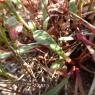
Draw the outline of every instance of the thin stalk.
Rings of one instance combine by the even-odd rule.
[[[23,60],[19,53],[12,47],[10,45],[10,48],[13,53],[20,64],[28,73],[30,76],[35,78],[36,77],[32,75],[34,75],[32,70],[30,66],[24,61],[26,60]]]
[[[29,30],[32,34],[32,31],[28,25],[21,16],[17,13],[15,8],[11,1],[9,0],[7,1],[5,2],[7,3],[5,3],[10,10],[11,10],[18,20],[19,21],[25,26],[27,30]]]
[[[7,37],[6,36],[5,32],[2,26],[0,26],[0,31],[2,32],[0,32],[2,37],[7,45],[7,46],[13,53],[20,64],[29,74],[32,78],[33,76],[34,78],[33,73],[30,66],[24,61],[20,55],[10,44]]]
[[[21,55],[24,54],[31,52],[32,49],[38,47],[40,45],[37,43],[32,43],[30,44],[26,44],[15,50]],[[14,57],[13,52],[2,52],[4,53],[0,53],[0,60],[5,59],[12,57]]]
[[[76,14],[72,12],[70,12],[72,15],[79,19],[83,22],[82,24],[87,28],[91,30],[91,32],[95,34],[95,26],[94,26],[82,18]]]
[[[95,74],[93,80],[93,81],[89,91],[88,94],[89,95],[95,95]]]

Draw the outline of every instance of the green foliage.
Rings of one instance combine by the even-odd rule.
[[[31,21],[29,21],[28,24],[29,27],[33,32],[36,31],[37,27],[36,29],[36,25],[35,22]]]
[[[5,70],[3,64],[2,66],[0,62],[0,76],[2,76],[6,78],[11,79],[13,81],[15,81],[13,80],[17,78],[16,77],[9,73]]]
[[[62,60],[58,60],[56,61],[52,64],[50,68],[54,70],[58,70],[64,65],[62,63],[64,62]]]
[[[47,11],[46,7],[47,9],[48,0],[42,0],[41,6],[41,10],[43,15],[43,21],[47,18],[48,14]]]
[[[4,59],[12,56],[10,56],[11,54],[12,53],[8,53],[0,52],[0,59]]]
[[[12,16],[8,18],[5,22],[5,24],[10,25],[8,26],[16,27],[18,24],[18,22],[16,18],[14,17],[16,16]]]
[[[70,0],[69,7],[71,12],[72,11],[73,13],[77,13],[77,7],[75,1],[76,0]]]
[[[44,6],[47,6],[49,1],[47,0],[42,0],[42,4],[44,4]]]
[[[38,47],[39,44],[37,43],[30,43],[32,44],[27,44],[17,49],[17,52],[20,54],[24,54],[30,52],[30,50],[32,50],[34,48]]]
[[[31,52],[32,49],[40,46],[44,45],[48,47],[58,55],[57,58],[51,54],[49,55],[47,52],[45,56],[45,54],[40,57],[35,57],[35,61],[33,58],[33,66],[37,59],[37,61],[41,60],[42,61],[39,61],[44,63],[43,59],[47,63],[51,62],[50,64],[52,64],[51,66],[46,63],[47,69],[44,64],[38,64],[42,66],[41,70],[41,77],[37,76],[41,79],[41,78],[46,79],[46,78],[43,78],[44,72],[49,70],[50,70],[51,75],[54,70],[60,70],[60,72],[65,73],[65,72],[69,66],[68,64],[73,65],[69,69],[67,73],[71,74],[70,78],[74,71],[77,75],[77,73],[80,69],[81,65],[77,66],[76,64],[80,64],[84,62],[82,56],[75,58],[72,57],[73,53],[78,54],[80,50],[86,49],[84,50],[86,51],[81,51],[80,54],[81,55],[83,55],[84,58],[86,53],[88,53],[87,49],[88,49],[90,53],[87,57],[87,59],[92,56],[93,59],[95,59],[94,51],[93,46],[94,48],[94,39],[95,37],[90,36],[94,34],[95,34],[95,30],[94,23],[93,19],[92,19],[94,11],[93,3],[95,3],[94,0],[88,0],[84,2],[84,0],[76,0],[79,1],[73,0],[63,0],[65,4],[61,4],[61,0],[55,3],[48,0],[41,0],[41,3],[37,2],[37,3],[41,4],[40,6],[40,10],[36,8],[35,3],[35,1],[39,1],[40,0],[35,0],[33,3],[32,0],[27,0],[23,3],[24,0],[23,1],[19,0],[6,0],[6,2],[2,2],[2,0],[1,0],[0,5],[0,46],[0,62],[2,59],[4,63],[5,62],[7,61],[6,59],[17,56],[15,57],[19,60],[14,60],[19,62],[22,67],[20,71],[22,75],[26,75],[24,77],[22,76],[18,76],[17,82],[19,83],[19,80],[23,81],[23,79],[27,82],[27,75],[30,79],[29,75],[34,78],[39,72],[35,71],[38,70],[40,66],[36,68],[38,69],[33,68],[33,72],[32,73],[31,66],[31,59],[29,55],[29,65],[26,59],[25,61],[21,55],[24,54]],[[8,35],[11,39],[11,35],[6,33],[6,25],[11,26],[12,26],[12,30],[14,30],[14,28],[19,30],[18,27],[16,28],[17,24],[19,26],[20,23],[22,23],[24,27],[23,26],[23,31],[21,35],[19,37],[19,33],[17,36],[18,38],[15,40],[25,45],[18,47],[15,48],[15,45],[13,46],[12,40],[9,40]],[[65,79],[63,76],[63,80],[57,85],[52,89],[52,88],[46,93],[43,95],[59,95],[60,91],[64,86],[68,84],[68,80],[67,76]],[[12,79],[12,80],[16,79],[14,76],[9,73],[4,68],[4,66],[0,65],[0,77],[2,76],[8,79]],[[28,36],[24,39],[26,42],[27,38],[30,44],[26,44],[20,37],[21,36]],[[58,42],[59,40],[59,44],[57,44],[57,43],[49,33],[53,34],[54,32],[54,35],[53,35]],[[70,20],[70,16],[73,23],[70,28],[68,24]],[[74,94],[77,93],[76,89],[77,83],[75,85],[75,90]],[[89,23],[85,20],[88,19],[92,21]],[[68,5],[65,5],[69,2],[69,10],[67,9]],[[86,31],[87,33],[86,29],[92,33],[87,34]],[[34,41],[35,39],[36,43],[31,43],[32,39]],[[35,11],[34,14],[31,14],[32,10],[32,9]],[[75,45],[79,45],[80,44],[80,46],[78,46],[79,50],[77,51],[77,46]],[[49,10],[49,9],[54,8],[54,10],[50,11]],[[52,57],[56,59],[53,59],[54,63],[52,63],[52,58]],[[28,83],[25,83],[25,87],[27,87]],[[39,24],[42,25],[39,30]],[[8,46],[8,48],[4,47],[2,50],[3,46]],[[79,87],[78,92],[80,92],[81,92]],[[8,50],[9,51],[4,51],[4,49]],[[27,13],[23,14],[23,11]],[[55,16],[52,19],[51,16]],[[61,36],[58,38],[60,36],[56,36],[57,34]],[[86,37],[92,39],[86,39]],[[20,44],[16,43],[14,44],[19,45]],[[64,49],[66,51],[66,55],[64,51]],[[71,60],[69,62],[69,60],[71,56]],[[25,10],[26,7],[28,11]],[[39,21],[40,18],[42,22]],[[53,23],[50,23],[49,25],[49,21]],[[81,43],[80,42],[80,41],[84,43],[83,44]],[[35,67],[39,65],[35,65],[34,67]],[[43,71],[42,67],[45,70]],[[24,71],[26,72],[24,74],[23,70]],[[10,33],[16,34],[12,32]],[[8,59],[8,61],[12,60]],[[82,68],[86,70],[84,67]],[[50,58],[51,55],[53,56]],[[69,1],[68,2],[67,2],[64,1]],[[36,6],[39,7],[39,5]],[[38,14],[41,13],[41,15]],[[29,15],[29,16],[26,15],[30,14]],[[55,22],[59,21],[58,22],[58,23]],[[66,27],[66,28],[63,27],[67,26]],[[88,46],[91,45],[91,47]],[[77,60],[77,62],[76,62],[76,58]],[[50,60],[49,61],[49,62],[46,61]],[[20,4],[21,6],[18,5]],[[49,12],[50,14],[47,13]],[[29,36],[30,38],[28,39]],[[49,69],[48,66],[50,67]],[[38,87],[38,82],[37,85]],[[35,89],[36,85],[34,88]]]
[[[41,30],[36,30],[38,31],[33,32],[33,36],[36,41],[40,44],[49,46],[52,50],[58,54],[59,56],[60,57],[64,59],[65,58],[64,53],[64,52],[61,48],[49,34],[45,31]]]
[[[47,30],[48,24],[48,22],[50,18],[48,16],[43,22],[43,30]]]
[[[21,54],[19,55],[27,53],[31,51],[31,49],[38,47],[38,43],[30,43],[32,44],[28,44],[19,48],[16,50],[18,54]],[[13,53],[11,52],[0,52],[0,59],[5,59],[13,56]]]
[[[9,48],[9,42],[5,32],[5,30],[1,25],[0,28],[0,35],[4,43],[5,42],[8,46]]]
[[[1,35],[0,36],[0,44],[4,43],[4,41]]]
[[[43,95],[59,95],[60,90],[64,87],[64,84],[65,86],[68,82],[68,78],[64,78],[58,85],[50,90],[45,94]]]
[[[10,0],[16,4],[20,4],[22,2],[19,0]]]
[[[8,9],[9,7],[10,12],[11,11],[18,21],[22,23],[25,27],[26,28],[28,28],[26,29],[32,32],[28,25],[21,16],[22,15],[19,15],[14,6],[10,0],[7,0],[6,5]]]
[[[46,30],[48,25],[48,14],[47,10],[48,0],[42,0],[41,7],[42,15],[43,25],[43,29]]]

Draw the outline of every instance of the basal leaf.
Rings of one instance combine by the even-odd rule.
[[[57,53],[60,57],[65,58],[63,50],[61,48],[49,34],[45,31],[41,30],[36,30],[38,31],[33,32],[33,36],[36,41],[40,44],[49,46],[53,51]]]
[[[30,43],[32,44],[28,44],[17,49],[16,51],[20,54],[24,54],[30,52],[30,50],[37,47],[39,45],[36,43]],[[11,52],[0,52],[0,59],[5,59],[13,56],[13,53]]]

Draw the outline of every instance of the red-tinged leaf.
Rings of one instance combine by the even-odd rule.
[[[21,33],[23,28],[23,27],[20,23],[17,27],[13,28],[14,27],[9,27],[9,33],[10,37],[12,40],[16,40],[18,37],[19,33]]]
[[[12,40],[16,40],[18,38],[18,34],[16,30],[14,29],[16,28],[10,28],[10,32],[9,33],[10,37]]]
[[[87,36],[84,36],[84,35],[80,33],[76,33],[76,36],[77,40],[81,41],[85,44],[87,45],[94,46],[94,44],[85,37]]]

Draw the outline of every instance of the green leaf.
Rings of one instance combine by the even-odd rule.
[[[0,35],[3,41],[8,45],[9,45],[9,42],[5,32],[5,30],[1,25],[0,28]]]
[[[65,58],[63,50],[61,48],[49,34],[45,31],[41,30],[36,30],[38,31],[33,32],[33,36],[36,41],[40,44],[49,46],[49,47],[61,57],[64,59]]]
[[[47,10],[48,0],[42,0],[41,5],[42,16],[43,24],[43,29],[47,30],[45,29],[48,27],[46,27],[48,24],[48,22],[44,20],[46,20],[48,16],[48,14]],[[45,22],[44,23],[44,21],[45,21]]]
[[[48,15],[45,5],[42,3],[41,7],[42,15],[43,16],[42,18],[43,22],[48,16]]]
[[[37,27],[36,29],[36,25],[35,22],[31,21],[29,21],[28,24],[29,27],[33,32],[36,31]]]
[[[22,2],[19,0],[10,0],[16,4],[20,4]]]
[[[17,50],[18,53],[20,54],[24,54],[30,52],[30,50],[32,50],[34,48],[38,47],[39,44],[37,43],[30,43],[32,44],[27,44],[23,46],[18,49]]]
[[[12,80],[16,79],[16,77],[8,72],[3,68],[5,67],[0,64],[0,76],[2,76]]]
[[[70,0],[69,7],[71,12],[72,11],[73,13],[77,13],[77,7],[75,1],[76,0]]]
[[[42,2],[46,7],[48,4],[48,0],[42,0]]]
[[[9,8],[11,12],[13,12],[16,16],[16,10],[12,2],[12,0],[6,0],[5,4],[7,7],[8,8]]]
[[[19,23],[15,17],[16,16],[11,16],[13,17],[9,17],[5,22],[5,24],[10,25],[8,26],[16,27],[18,24]]]
[[[53,63],[52,64],[50,67],[51,69],[55,70],[59,70],[63,65],[62,62],[63,64],[63,60],[58,60]]]
[[[4,43],[4,41],[0,33],[0,44]]]
[[[33,32],[33,37],[34,35],[35,40],[41,44],[50,45],[52,43],[53,44],[57,43],[53,40],[55,39],[51,39],[53,38],[45,31],[41,30],[36,30],[38,31]]]
[[[46,30],[47,30],[48,24],[48,22],[50,18],[48,16],[43,22],[43,29]]]
[[[8,52],[0,52],[0,60],[10,57],[12,54],[10,52],[6,53]]]
[[[11,1],[12,0],[6,0],[6,5],[9,9],[14,15],[18,21],[22,23],[31,33],[32,31],[28,25],[25,21],[21,16],[22,15],[19,15],[15,8],[15,7]]]
[[[16,50],[19,54],[24,54],[30,52],[31,49],[38,47],[38,43],[30,43],[32,44],[28,44],[24,46],[23,46]],[[0,59],[4,59],[14,56],[12,52],[0,52]]]
[[[59,95],[60,90],[64,87],[64,84],[65,86],[68,82],[68,78],[64,78],[57,86],[47,92],[45,95]]]

